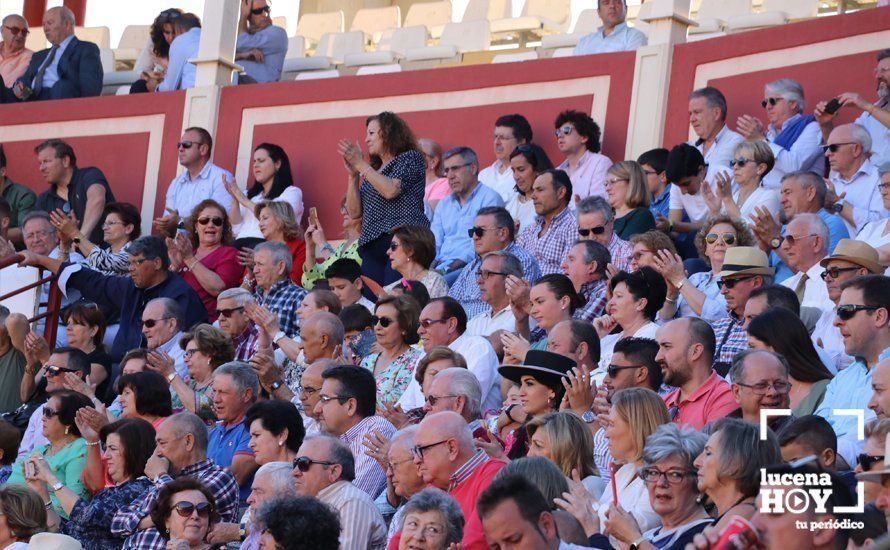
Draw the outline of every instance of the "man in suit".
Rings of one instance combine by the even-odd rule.
[[[34,54],[28,67],[23,76],[5,93],[6,101],[18,101],[57,99],[96,96],[101,95],[103,76],[98,47],[95,43],[80,41],[74,34],[75,19],[71,10],[65,7],[55,7],[48,10],[44,17],[43,26],[46,37],[53,47]]]

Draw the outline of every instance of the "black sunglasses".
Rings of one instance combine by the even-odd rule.
[[[766,99],[765,99],[761,102],[762,108],[766,108],[767,105],[774,106],[780,101],[782,101],[786,98],[776,97],[771,97]]]
[[[224,221],[222,217],[205,217],[197,219],[198,225],[206,225],[211,222],[215,227],[220,227],[223,225]]]
[[[268,6],[264,6],[266,7],[256,8],[251,10],[251,14],[255,16],[258,16],[264,13],[266,14],[270,13],[272,7]]]
[[[57,416],[61,413],[47,406],[44,406],[43,411],[42,413],[44,418],[50,418],[56,416]]]
[[[180,501],[174,505],[174,509],[181,517],[186,518],[190,517],[196,510],[199,518],[208,518],[213,509],[212,505],[207,502],[194,503],[186,501]]]
[[[833,267],[831,268],[826,268],[820,275],[823,280],[827,280],[828,276],[836,280],[842,272],[857,271],[861,268],[857,267],[849,267],[845,268]]]
[[[748,163],[753,161],[752,159],[742,158],[738,159],[734,159],[729,162],[729,165],[732,169],[736,166],[742,168]]]
[[[216,312],[217,316],[222,316],[220,317],[228,318],[232,316],[236,312],[242,311],[246,308],[242,307],[231,308],[227,309],[217,309]]]
[[[860,311],[873,311],[881,308],[877,306],[860,305],[849,304],[845,305],[839,306],[836,309],[836,316],[843,321],[847,321],[851,319]]]
[[[150,329],[155,327],[155,325],[159,322],[163,320],[170,319],[170,317],[161,317],[163,318],[155,319],[149,319],[143,320],[143,326]]]
[[[46,370],[47,376],[55,377],[62,373],[67,372],[72,372],[70,373],[78,372],[77,370],[65,367],[53,365],[47,365]]]
[[[388,328],[395,320],[385,317],[381,317],[374,315],[376,316],[372,316],[372,325],[376,325],[378,324],[383,328]]]
[[[860,466],[864,472],[868,472],[875,463],[884,460],[884,456],[869,455],[862,453],[857,456],[857,461]]]
[[[486,228],[474,226],[468,230],[468,236],[472,239],[474,235],[477,237],[481,238],[487,230]]]
[[[313,464],[318,464],[328,466],[334,465],[335,463],[328,461],[320,461],[314,460],[306,456],[301,456],[293,459],[293,467],[304,473],[308,471]]]
[[[741,277],[739,278],[724,280],[722,279],[717,281],[718,288],[721,289],[725,287],[730,290],[734,288],[739,282],[747,280],[753,277]]]
[[[607,368],[607,375],[611,378],[616,378],[618,374],[618,371],[628,369],[642,368],[637,365],[630,365],[626,366],[610,364]]]
[[[605,226],[598,226],[587,229],[578,228],[579,235],[586,237],[592,233],[594,235],[599,235],[603,234],[605,230]]]
[[[832,153],[836,153],[839,150],[840,146],[850,144],[854,144],[854,142],[844,142],[842,143],[833,143],[835,144],[822,145],[821,147],[826,150]]]

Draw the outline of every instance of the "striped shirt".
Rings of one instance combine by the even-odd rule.
[[[487,454],[481,450],[477,450],[473,456],[449,477],[448,493],[452,491],[464,481],[470,477],[479,466],[490,460]]]
[[[374,431],[379,431],[388,440],[396,431],[393,425],[381,416],[371,416],[363,419],[340,436],[340,440],[348,445],[355,459],[355,478],[352,483],[357,488],[368,494],[372,499],[377,497],[386,488],[386,476],[384,470],[376,460],[365,453],[363,442],[365,435]]]
[[[593,436],[593,454],[595,465],[598,469],[601,477],[607,481],[611,479],[611,473],[609,465],[612,459],[608,444],[609,442],[604,430],[601,426]]]
[[[482,300],[480,288],[476,281],[476,273],[481,267],[483,258],[477,255],[468,265],[464,267],[457,279],[448,291],[448,295],[460,302],[467,314],[469,320],[482,313],[490,310],[490,305]],[[528,251],[513,242],[502,250],[513,255],[520,261],[523,273],[523,278],[532,285],[542,276],[536,258]]]
[[[340,519],[341,531],[339,542],[341,550],[382,550],[386,548],[387,540],[387,528],[381,515],[371,498],[364,492],[348,481],[341,480],[323,489],[316,495],[319,500],[329,506],[338,513]]]

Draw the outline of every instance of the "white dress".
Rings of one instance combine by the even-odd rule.
[[[775,221],[779,221],[780,202],[778,190],[764,187],[761,183],[739,208],[741,218],[749,225],[755,225],[750,216],[755,213],[755,207],[759,206],[767,209]],[[733,199],[737,204],[739,199],[740,190],[736,190],[733,194]],[[722,209],[725,214],[725,208]]]
[[[259,223],[253,211],[250,210],[239,204],[239,209],[242,221],[238,224],[232,225],[235,239],[248,238],[264,238],[259,227]],[[273,201],[284,201],[289,203],[293,207],[296,220],[298,224],[301,224],[304,209],[301,188],[294,186],[289,186]],[[250,199],[253,203],[257,204],[265,199],[262,192]]]
[[[534,204],[531,200],[524,202],[520,202],[518,193],[507,202],[505,207],[515,221],[519,221],[520,229],[534,225],[536,216]]]

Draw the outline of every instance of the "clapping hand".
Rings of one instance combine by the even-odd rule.
[[[511,308],[516,318],[519,319],[526,318],[530,314],[531,302],[529,297],[530,291],[530,284],[525,280],[510,274],[505,280],[505,286],[506,292],[510,299]]]
[[[403,411],[401,406],[397,403],[386,402],[382,401],[382,408],[378,408],[378,414],[386,419],[398,429],[405,427],[409,421],[408,416]]]
[[[167,352],[154,350],[148,353],[146,363],[146,368],[161,375],[166,379],[172,374],[175,373],[175,361]]]
[[[737,131],[748,141],[758,141],[766,139],[762,122],[758,119],[749,115],[742,115],[737,120]]]
[[[171,235],[175,232],[180,220],[178,212],[174,209],[168,207],[164,209],[166,213],[162,218],[156,218],[153,222],[153,227],[161,233]]]
[[[272,337],[278,333],[280,329],[278,314],[271,311],[265,307],[260,305],[255,302],[247,302],[245,305],[245,312],[249,319],[268,333]]]
[[[249,362],[254,371],[257,375],[263,387],[269,390],[272,383],[282,380],[283,374],[282,370],[276,363],[271,351],[263,351],[259,350],[250,358]]]
[[[234,199],[242,203],[246,197],[241,189],[237,184],[234,178],[228,177],[225,173],[221,173],[220,178],[226,190],[230,195]]]
[[[82,436],[86,441],[91,443],[99,441],[99,433],[102,427],[108,423],[107,416],[93,407],[84,407],[75,412],[75,423],[81,433]]]
[[[42,364],[45,364],[48,360],[50,356],[50,350],[47,341],[41,336],[32,331],[30,331],[25,337],[25,342],[26,354],[30,355]]]
[[[525,359],[526,355],[531,347],[529,342],[520,336],[510,332],[504,332],[501,336],[501,341],[504,348],[504,360],[505,364],[521,364]]]
[[[722,199],[715,191],[708,182],[703,181],[701,185],[701,195],[708,208],[711,216],[719,214],[722,204]]]
[[[252,270],[255,264],[254,259],[254,252],[251,248],[243,247],[237,253],[239,263],[249,270]]]
[[[582,364],[580,370],[576,367],[570,370],[562,380],[562,383],[566,390],[563,403],[568,408],[580,414],[590,410],[594,402],[594,395],[595,387],[591,387],[591,381],[590,372],[586,365]]]
[[[71,390],[80,393],[92,399],[95,399],[95,392],[93,386],[75,373],[67,372],[63,376],[63,388]]]
[[[758,242],[762,248],[768,251],[770,248],[770,240],[781,235],[779,226],[770,212],[764,206],[756,206],[750,217],[754,223],[749,225],[752,229]]]
[[[675,287],[679,285],[686,276],[686,272],[684,267],[682,257],[665,249],[661,249],[656,252],[653,258],[653,267],[665,280]]]
[[[347,171],[351,175],[358,175],[360,164],[363,160],[362,152],[358,144],[342,138],[338,143],[338,151],[343,159],[344,165]]]

